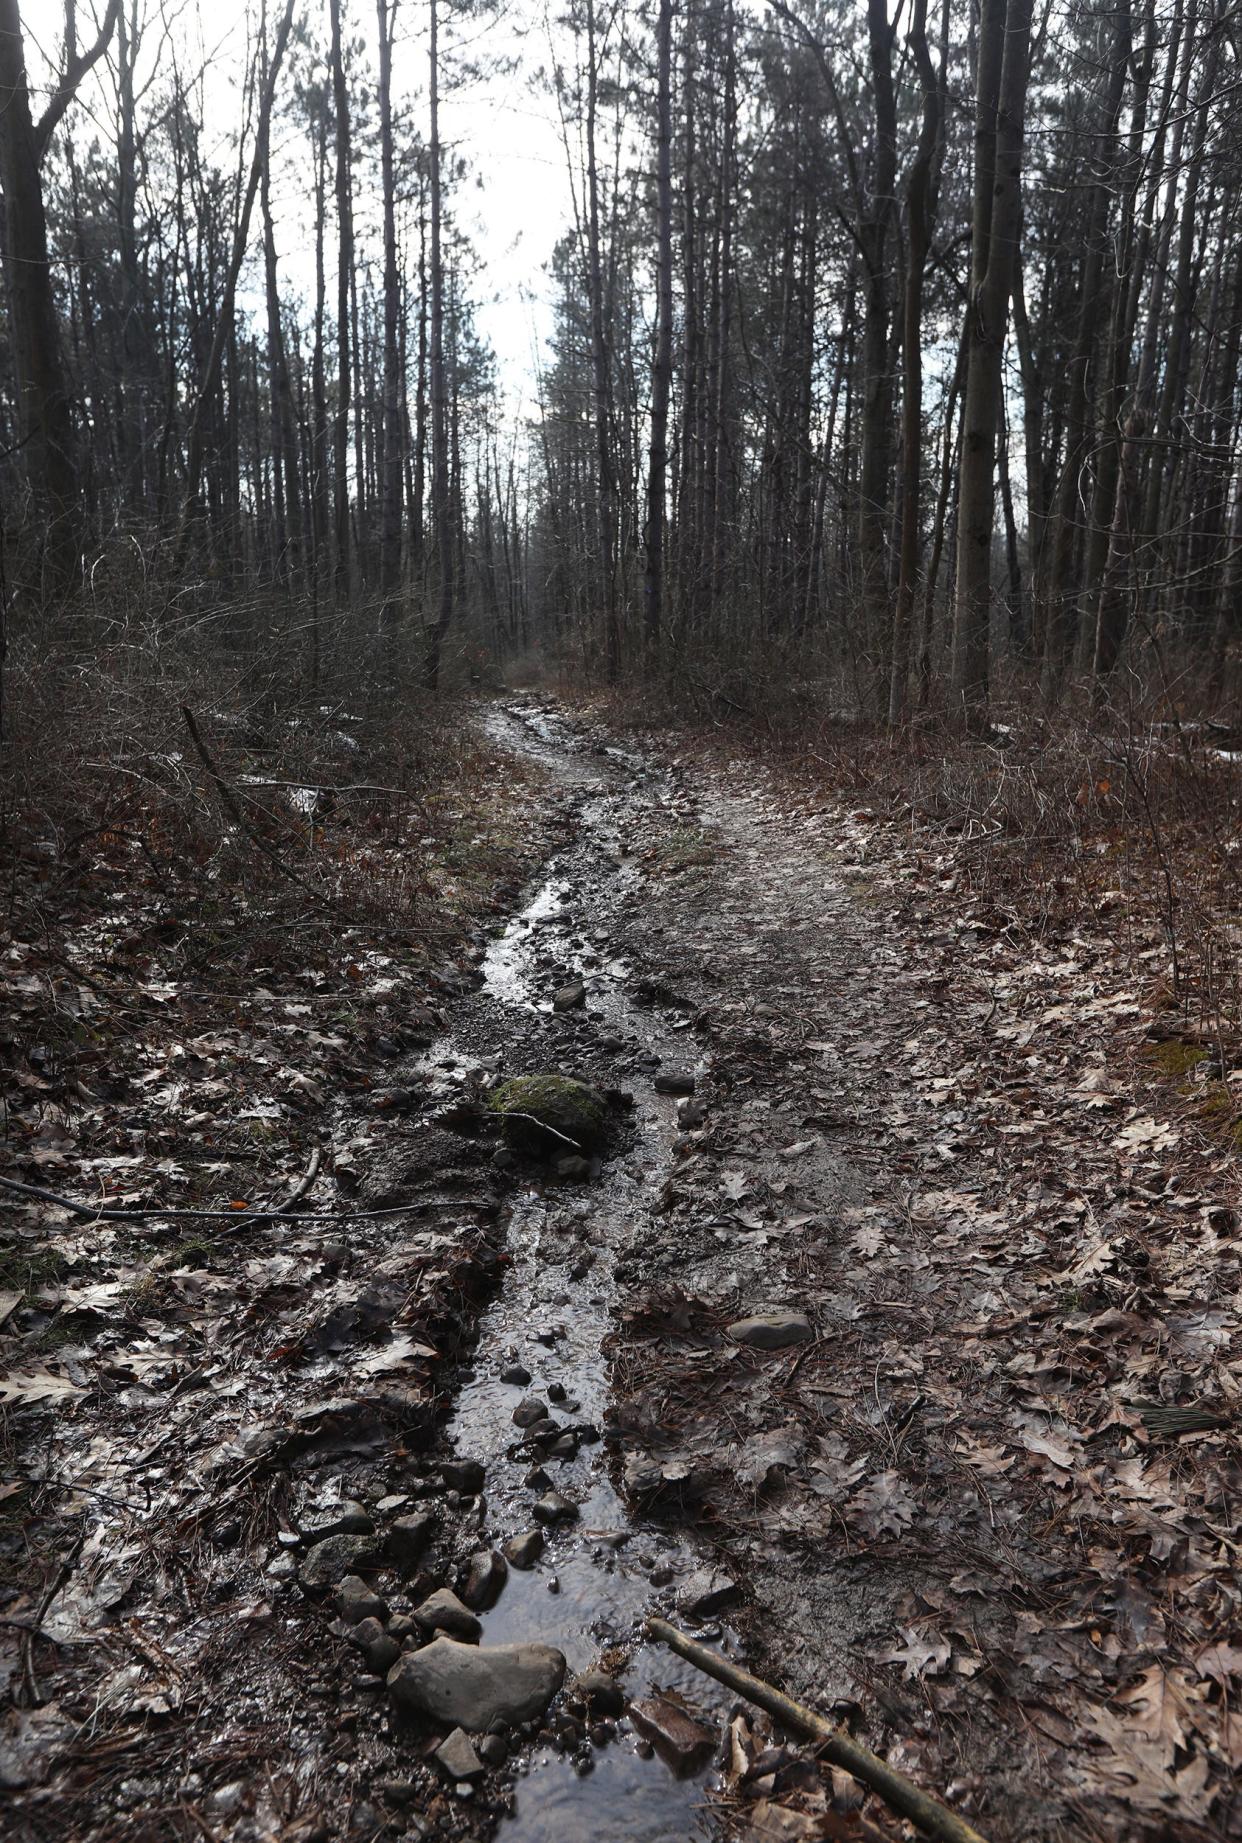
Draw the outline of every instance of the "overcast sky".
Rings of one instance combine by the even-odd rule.
[[[497,355],[511,414],[531,398],[536,344],[542,346],[551,328],[550,291],[546,268],[555,243],[572,218],[572,206],[556,102],[535,74],[550,61],[545,0],[503,0],[491,16],[457,21],[442,0],[441,47],[444,76],[440,126],[447,153],[460,153],[471,173],[450,204],[481,257],[482,271],[474,283],[480,331]],[[259,12],[259,0],[139,0],[148,66],[162,40],[160,16],[174,20],[179,62],[186,72],[210,65],[208,139],[221,166],[231,168],[236,157],[232,147],[251,32]],[[274,130],[274,211],[282,275],[307,293],[313,288],[312,179],[306,141],[292,124],[278,118]],[[394,114],[408,114],[425,138],[427,134],[427,0],[399,0],[394,53]],[[47,85],[47,56],[60,58],[64,0],[20,0],[32,90]],[[112,141],[112,85],[102,66],[81,92],[72,122],[77,134]],[[345,0],[346,36],[362,36],[374,71],[377,26],[374,0]],[[367,192],[370,165],[356,173],[358,220],[378,224],[380,198]],[[326,0],[300,0],[299,12],[327,43]],[[101,14],[106,0],[79,0],[79,40],[90,42],[92,14]],[[251,262],[258,247],[257,218],[251,234]],[[484,74],[460,81],[467,64]],[[496,67],[506,59],[514,67],[500,75]],[[410,267],[417,263],[417,248],[407,253]],[[270,19],[278,0],[267,0]]]

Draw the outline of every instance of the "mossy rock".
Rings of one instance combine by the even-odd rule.
[[[542,1074],[512,1078],[499,1085],[489,1097],[489,1109],[501,1116],[506,1140],[518,1150],[548,1155],[576,1150],[585,1152],[599,1145],[605,1133],[606,1103],[598,1092],[580,1081],[558,1075]]]

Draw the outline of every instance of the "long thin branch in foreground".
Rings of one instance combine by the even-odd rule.
[[[939,1843],[986,1843],[986,1839],[968,1823],[855,1740],[845,1730],[686,1635],[664,1619],[653,1617],[646,1621],[647,1632],[711,1677],[731,1688],[775,1718],[784,1727],[816,1741],[822,1757],[845,1770],[880,1797],[893,1809]]]
[[[77,1216],[94,1221],[189,1220],[223,1220],[234,1224],[266,1222],[277,1216],[284,1221],[337,1223],[343,1224],[405,1215],[427,1206],[428,1198],[415,1199],[406,1205],[359,1212],[301,1212],[286,1205],[244,1210],[218,1208],[199,1209],[110,1207],[83,1202],[43,1188],[0,1177],[1,1188],[64,1208]]]

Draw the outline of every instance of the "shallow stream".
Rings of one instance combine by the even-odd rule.
[[[638,1518],[612,1486],[603,1430],[610,1392],[603,1346],[619,1309],[616,1260],[641,1237],[673,1155],[677,1102],[653,1089],[658,1067],[693,1073],[697,1049],[683,1018],[629,997],[626,964],[611,951],[616,909],[635,878],[623,844],[626,820],[641,807],[633,788],[652,771],[618,751],[589,755],[548,714],[529,709],[496,715],[506,745],[529,755],[574,790],[580,802],[573,842],[552,860],[523,907],[492,945],[482,966],[483,987],[466,1006],[477,1026],[477,1046],[508,1073],[522,1073],[513,1046],[529,1062],[552,1018],[551,993],[566,974],[583,978],[588,996],[576,1030],[585,1061],[599,1066],[600,1046],[617,1057],[616,1087],[633,1094],[631,1142],[587,1184],[528,1182],[509,1209],[506,1279],[482,1322],[471,1376],[462,1387],[447,1433],[460,1456],[482,1460],[487,1468],[487,1538],[495,1547],[532,1526],[532,1505],[548,1486],[528,1479],[533,1465],[512,1411],[528,1392],[550,1401],[553,1422],[589,1431],[573,1453],[541,1462],[553,1489],[577,1503],[577,1519],[549,1529],[545,1551],[531,1570],[511,1569],[495,1606],[483,1615],[483,1644],[538,1640],[563,1650],[572,1676],[624,1651],[621,1679],[628,1698],[671,1690],[714,1723],[728,1702],[726,1692],[666,1650],[644,1641],[644,1616],[675,1606],[677,1583],[705,1559],[671,1534]],[[616,1739],[573,1761],[553,1747],[538,1747],[518,1788],[516,1811],[500,1828],[504,1843],[550,1843],[596,1835],[617,1843],[658,1843],[712,1833],[704,1799],[713,1764],[681,1778],[623,1722]],[[501,1372],[517,1363],[530,1372],[530,1383],[502,1382]],[[646,779],[642,807],[660,794]],[[728,1635],[708,1627],[714,1642],[728,1643]]]

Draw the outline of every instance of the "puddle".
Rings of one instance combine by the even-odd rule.
[[[512,1411],[527,1393],[549,1402],[551,1421],[571,1435],[572,1452],[540,1461],[552,1489],[578,1504],[577,1520],[548,1530],[544,1553],[530,1570],[511,1568],[496,1605],[482,1615],[484,1644],[538,1640],[563,1650],[571,1677],[619,1651],[629,1659],[620,1678],[631,1700],[659,1689],[675,1691],[715,1727],[729,1694],[669,1652],[642,1640],[645,1615],[672,1607],[677,1581],[705,1559],[680,1539],[635,1517],[611,1484],[601,1432],[608,1414],[608,1377],[601,1346],[613,1327],[617,1304],[615,1261],[642,1233],[668,1164],[676,1128],[676,1101],[653,1092],[656,1058],[677,1069],[693,1066],[694,1044],[655,1011],[630,1004],[623,962],[609,949],[608,924],[633,875],[614,846],[631,797],[632,764],[616,750],[598,758],[569,752],[554,718],[522,712],[523,734],[505,729],[504,740],[574,778],[582,801],[576,842],[549,865],[539,886],[485,955],[482,988],[471,1002],[493,1044],[501,1045],[517,1020],[535,1050],[558,967],[568,967],[585,980],[590,1034],[627,1047],[629,1064],[615,1082],[635,1095],[633,1146],[606,1161],[599,1181],[583,1186],[531,1182],[509,1209],[507,1278],[482,1322],[470,1380],[462,1386],[447,1432],[458,1453],[487,1465],[487,1540],[496,1547],[533,1526],[532,1507],[549,1485],[528,1477],[534,1464]],[[681,1779],[645,1747],[626,1721],[615,1738],[593,1748],[588,1772],[552,1747],[537,1748],[517,1784],[516,1811],[497,1831],[504,1843],[543,1843],[598,1834],[629,1843],[658,1843],[716,1833],[706,1802],[714,1765]],[[515,1362],[530,1372],[530,1383],[502,1383],[500,1373]]]

